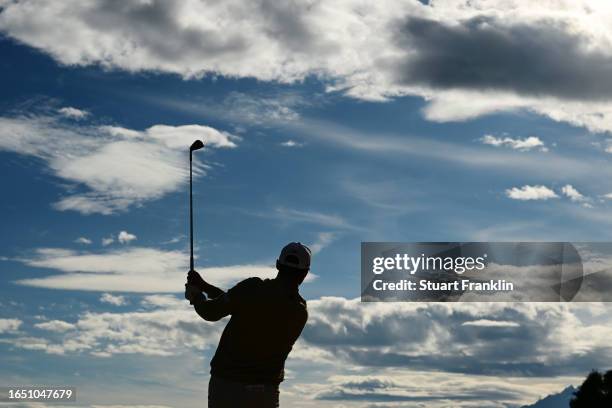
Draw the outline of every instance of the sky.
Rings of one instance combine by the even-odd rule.
[[[75,384],[79,406],[190,406],[205,401],[209,362],[224,324],[200,321],[182,296],[188,263],[188,146],[198,137],[207,147],[195,153],[194,203],[196,268],[210,281],[226,289],[248,276],[273,277],[275,259],[285,243],[299,240],[314,249],[311,275],[300,291],[308,301],[310,320],[287,362],[287,379],[281,386],[281,403],[297,407],[516,407],[580,382],[590,369],[609,369],[612,363],[610,306],[604,303],[570,304],[513,304],[359,303],[361,241],[607,241],[612,223],[612,84],[608,78],[612,59],[612,5],[605,1],[450,0],[446,1],[255,1],[0,1],[0,222],[0,379],[3,384]]]

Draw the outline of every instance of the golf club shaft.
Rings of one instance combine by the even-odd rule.
[[[192,188],[192,153],[190,150],[190,193],[189,191],[190,197],[190,271],[194,271],[194,267],[193,244],[193,211]]]
[[[201,140],[197,140],[190,146],[189,153],[189,172],[190,170],[189,188],[190,226],[190,272],[194,270],[193,240],[193,192],[193,172],[192,167],[193,155],[193,151],[201,149],[205,146]],[[186,286],[186,290],[185,295],[187,299],[187,295],[188,297],[187,288],[188,283]],[[194,304],[191,301],[190,299],[190,304]]]
[[[193,244],[193,211],[192,188],[192,151],[190,150],[189,162],[190,166],[190,179],[189,194],[190,216],[190,271],[194,270]],[[193,304],[190,299],[190,304]]]

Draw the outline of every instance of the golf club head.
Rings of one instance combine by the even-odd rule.
[[[202,141],[201,140],[197,140],[193,142],[193,143],[190,147],[190,151],[193,151],[198,150],[204,147],[204,145]]]

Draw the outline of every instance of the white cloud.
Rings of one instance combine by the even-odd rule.
[[[113,295],[109,293],[103,293],[100,298],[100,302],[107,303],[116,306],[121,306],[127,304],[127,300],[124,296],[114,295]]]
[[[0,30],[10,37],[47,53],[64,65],[99,65],[133,72],[143,70],[175,73],[187,78],[215,75],[230,77],[250,77],[265,81],[292,82],[311,76],[321,78],[330,90],[340,90],[353,97],[378,100],[404,95],[419,95],[428,103],[423,112],[428,119],[438,121],[463,120],[495,112],[526,110],[597,131],[612,131],[612,105],[605,77],[609,61],[610,7],[607,2],[546,0],[538,2],[494,0],[432,2],[396,1],[315,3],[304,1],[286,3],[264,2],[246,3],[236,0],[223,2],[187,0],[181,3],[125,1],[118,7],[109,7],[103,2],[84,2],[73,0],[64,2],[38,1],[34,13],[30,1],[6,2],[0,15]],[[431,69],[431,61],[443,61]],[[542,65],[550,67],[544,72],[538,69]]]
[[[12,319],[0,318],[0,334],[7,333],[13,333],[17,331],[22,324],[23,322],[19,319]]]
[[[92,244],[92,240],[88,238],[84,237],[78,237],[74,242],[78,244],[88,245]]]
[[[547,200],[553,198],[558,198],[557,194],[552,190],[545,186],[541,185],[536,185],[532,186],[526,185],[522,187],[514,187],[510,189],[506,190],[506,194],[509,198],[517,200]]]
[[[188,78],[201,76],[207,73],[216,73],[232,77],[254,77],[261,80],[296,81],[317,71],[335,76],[349,75],[356,70],[372,68],[372,58],[389,53],[391,44],[387,24],[403,10],[417,8],[386,2],[353,9],[357,5],[337,4],[326,7],[299,1],[290,5],[270,3],[250,4],[234,1],[224,3],[190,1],[179,6],[172,3],[146,3],[129,2],[120,7],[107,8],[100,4],[85,5],[80,2],[69,2],[53,8],[50,3],[41,3],[38,8],[40,16],[32,16],[24,7],[8,4],[0,17],[0,29],[25,43],[48,52],[63,64],[74,65],[86,65],[97,63],[130,71],[147,70],[173,72]],[[368,81],[371,73],[361,72],[361,81]],[[47,35],[39,35],[33,31],[35,27]],[[77,42],[72,39],[76,35],[83,40]],[[155,26],[154,36],[148,31]],[[239,28],[234,21],[243,21]]]
[[[137,239],[136,235],[129,233],[126,231],[120,231],[118,235],[118,240],[121,244],[125,244]]]
[[[175,293],[184,291],[184,284],[188,267],[188,255],[180,251],[168,251],[143,247],[129,247],[101,253],[86,252],[55,248],[38,249],[32,257],[20,260],[31,267],[54,269],[59,273],[39,278],[18,279],[17,283],[29,286],[49,288],[107,292]],[[273,278],[278,271],[271,265],[259,264],[248,264],[199,268],[198,271],[209,280],[219,286],[227,288],[239,281],[254,276],[265,278]],[[316,279],[316,275],[310,273],[306,282]]]
[[[303,143],[299,143],[293,140],[288,140],[281,143],[281,146],[288,147],[303,147]]]
[[[491,328],[500,327],[502,328],[507,327],[519,327],[518,323],[510,321],[499,321],[495,320],[479,319],[480,320],[467,321],[461,324],[463,326],[486,327],[493,327]]]
[[[113,242],[114,244],[114,238],[111,234],[109,237],[103,238],[102,238],[101,242],[102,246],[107,246],[112,244]]]
[[[78,120],[83,119],[89,116],[89,112],[72,107],[63,107],[58,110],[58,111],[61,115],[66,117],[69,118]]]
[[[580,202],[582,202],[586,200],[585,196],[575,189],[572,185],[568,184],[564,186],[563,186],[561,190],[564,195],[571,199],[571,201]]]
[[[216,345],[222,325],[206,325],[191,308],[186,307],[186,302],[174,298],[174,301],[161,305],[154,305],[152,310],[121,313],[99,313],[87,312],[79,316],[78,320],[73,324],[66,323],[61,325],[57,321],[36,325],[38,327],[56,332],[56,336],[50,335],[41,338],[27,337],[14,339],[13,346],[33,350],[40,350],[50,354],[86,353],[96,357],[107,357],[119,354],[140,354],[152,356],[166,356],[184,353],[185,351],[199,350]]]
[[[56,176],[84,188],[82,192],[69,193],[53,205],[60,210],[75,210],[85,214],[97,213],[109,214],[125,210],[131,206],[159,198],[180,188],[187,180],[188,172],[183,153],[195,138],[202,139],[209,148],[228,148],[235,147],[236,136],[206,126],[196,125],[174,126],[156,125],[142,131],[116,127],[67,124],[49,116],[31,115],[15,117],[0,117],[0,149],[42,159]],[[196,176],[203,174],[204,165],[196,161],[195,170]]]
[[[313,255],[317,254],[319,252],[323,249],[328,246],[332,243],[336,236],[334,233],[328,232],[323,232],[318,234],[317,239],[313,243],[309,245]]]
[[[34,327],[45,330],[53,332],[65,332],[74,329],[75,325],[64,321],[58,320],[52,320],[44,322],[35,324]]]
[[[502,138],[491,135],[485,135],[481,140],[483,144],[491,145],[497,147],[502,146],[506,146],[516,150],[526,151],[538,148],[543,151],[547,150],[544,143],[537,137],[533,136],[530,136],[524,139],[519,138],[515,139],[508,137],[504,137]]]

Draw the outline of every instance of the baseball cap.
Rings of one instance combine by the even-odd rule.
[[[310,269],[311,254],[311,250],[305,245],[299,242],[291,242],[282,249],[276,264],[299,269]]]

